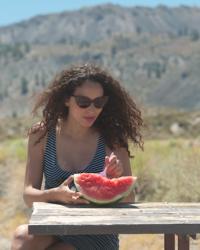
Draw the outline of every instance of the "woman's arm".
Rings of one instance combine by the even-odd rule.
[[[43,166],[42,168],[43,157],[44,152],[45,140],[47,139],[43,138],[39,143],[35,144],[35,142],[38,140],[42,133],[42,131],[38,131],[38,132],[29,135],[28,141],[27,156],[26,170],[25,174],[24,187],[24,191],[23,196],[24,200],[28,207],[31,207],[33,202],[36,201],[48,201],[49,199],[49,192],[44,190],[41,190],[42,181],[43,177]]]
[[[43,177],[43,164],[44,151],[46,140],[46,138],[42,138],[42,139],[39,143],[35,144],[36,141],[40,138],[42,131],[40,131],[30,135],[29,134],[27,159],[26,170],[24,185],[24,195],[23,193],[24,200],[28,207],[32,207],[33,202],[39,201],[40,202],[59,202],[64,203],[83,204],[87,204],[88,202],[80,197],[81,193],[73,191],[69,189],[69,184],[73,181],[73,177],[69,176],[60,186],[46,190],[41,190],[42,181]]]

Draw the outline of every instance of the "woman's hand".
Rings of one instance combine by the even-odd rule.
[[[110,178],[117,178],[121,176],[122,176],[123,171],[123,167],[121,162],[113,152],[112,152],[110,156],[106,156],[105,159],[105,172],[107,177]]]
[[[73,180],[73,176],[69,176],[61,185],[55,188],[54,189],[54,199],[59,202],[61,202],[67,204],[88,204],[90,203],[86,200],[82,198],[79,197],[81,197],[81,193],[70,190],[69,185]]]

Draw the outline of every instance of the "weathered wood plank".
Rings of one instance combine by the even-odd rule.
[[[173,234],[165,234],[164,237],[164,250],[175,250],[175,235]]]
[[[178,235],[178,250],[189,250],[189,236],[187,235]]]
[[[90,234],[123,233],[127,234],[132,233],[162,233],[195,234],[200,232],[200,203],[146,203],[124,204],[118,204],[114,206],[100,207],[96,207],[89,205],[80,205],[78,206],[53,204],[49,203],[34,203],[34,208],[29,225],[29,232],[36,234]]]
[[[29,227],[29,232],[30,234],[41,235],[56,235],[60,234],[62,235],[93,234],[114,234],[112,233],[121,234],[171,234],[171,233],[175,234],[179,233],[183,234],[187,234],[189,230],[190,231],[199,231],[199,228],[185,226],[179,225],[173,225],[173,228],[169,225],[158,225],[160,224],[154,225],[136,225],[138,226],[132,225],[114,225],[110,224],[106,225],[70,225],[58,224],[42,225],[44,224],[38,225],[30,224]]]
[[[63,216],[80,216],[80,212],[82,217],[83,216],[93,216],[91,217],[98,216],[120,216],[127,217],[133,216],[135,217],[140,216],[144,216],[155,217],[155,213],[158,217],[168,216],[173,217],[171,216],[182,217],[194,218],[198,219],[200,215],[200,210],[197,214],[197,212],[193,212],[191,216],[191,211],[189,212],[184,213],[184,211],[181,212],[177,211],[152,211],[154,212],[138,210],[132,211],[125,211],[122,209],[116,210],[118,211],[107,210],[103,210],[98,212],[94,210],[89,210],[81,209],[77,210],[73,209],[75,211],[61,211],[57,210],[51,211],[47,210],[39,211],[38,212],[33,214],[33,215],[37,215],[38,213],[42,218],[43,214],[45,216],[54,216],[52,215],[58,216],[56,215]]]
[[[181,208],[185,209],[186,208],[190,208],[194,209],[195,208],[200,209],[200,203],[181,203],[183,202],[178,203],[160,202],[151,202],[141,203],[137,202],[130,204],[123,203],[119,203],[114,205],[101,206],[85,205],[66,205],[51,203],[39,202],[35,202],[34,204],[34,208],[39,208],[44,209],[45,207],[48,208],[55,208],[62,210],[64,206],[65,208],[66,209],[87,207],[88,208],[100,209],[99,210],[103,208],[112,208],[110,209],[117,208],[141,208],[168,208]]]
[[[76,206],[68,205],[69,206],[56,204],[37,202],[39,203],[34,203],[34,209],[33,214],[38,213],[42,215],[44,213],[45,215],[49,213],[52,214],[58,214],[63,213],[68,215],[71,214],[75,214],[79,212],[86,212],[87,216],[90,212],[93,216],[95,211],[95,216],[99,214],[109,214],[109,213],[113,214],[121,212],[124,214],[129,213],[127,214],[134,213],[140,213],[157,214],[162,213],[160,214],[167,213],[174,213],[187,214],[191,215],[195,214],[199,215],[200,211],[200,204],[197,205],[195,202],[193,207],[191,204],[189,208],[187,204],[185,205],[187,206],[173,206],[167,203],[165,203],[165,207],[162,203],[157,203],[156,206],[151,204],[138,204],[133,204],[110,207],[97,207],[89,205]]]

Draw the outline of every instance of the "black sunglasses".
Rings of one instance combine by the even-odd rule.
[[[108,96],[104,96],[98,97],[94,99],[93,100],[88,97],[84,96],[72,95],[75,99],[77,105],[81,108],[87,108],[93,103],[95,107],[96,108],[100,109],[104,107],[108,100]]]

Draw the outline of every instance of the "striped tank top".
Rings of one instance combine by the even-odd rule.
[[[45,189],[53,188],[58,186],[72,174],[85,172],[92,173],[98,173],[104,170],[103,169],[106,154],[105,147],[105,142],[102,136],[99,137],[95,154],[90,162],[83,170],[74,172],[67,171],[62,169],[59,165],[57,160],[56,147],[56,131],[57,130],[53,129],[48,133],[47,140],[44,155],[43,168],[45,180]],[[76,250],[119,250],[119,240],[118,235],[114,234],[102,234],[100,235],[59,235],[58,237],[64,242],[69,243],[74,246]],[[75,184],[72,183],[70,187],[71,187]]]

